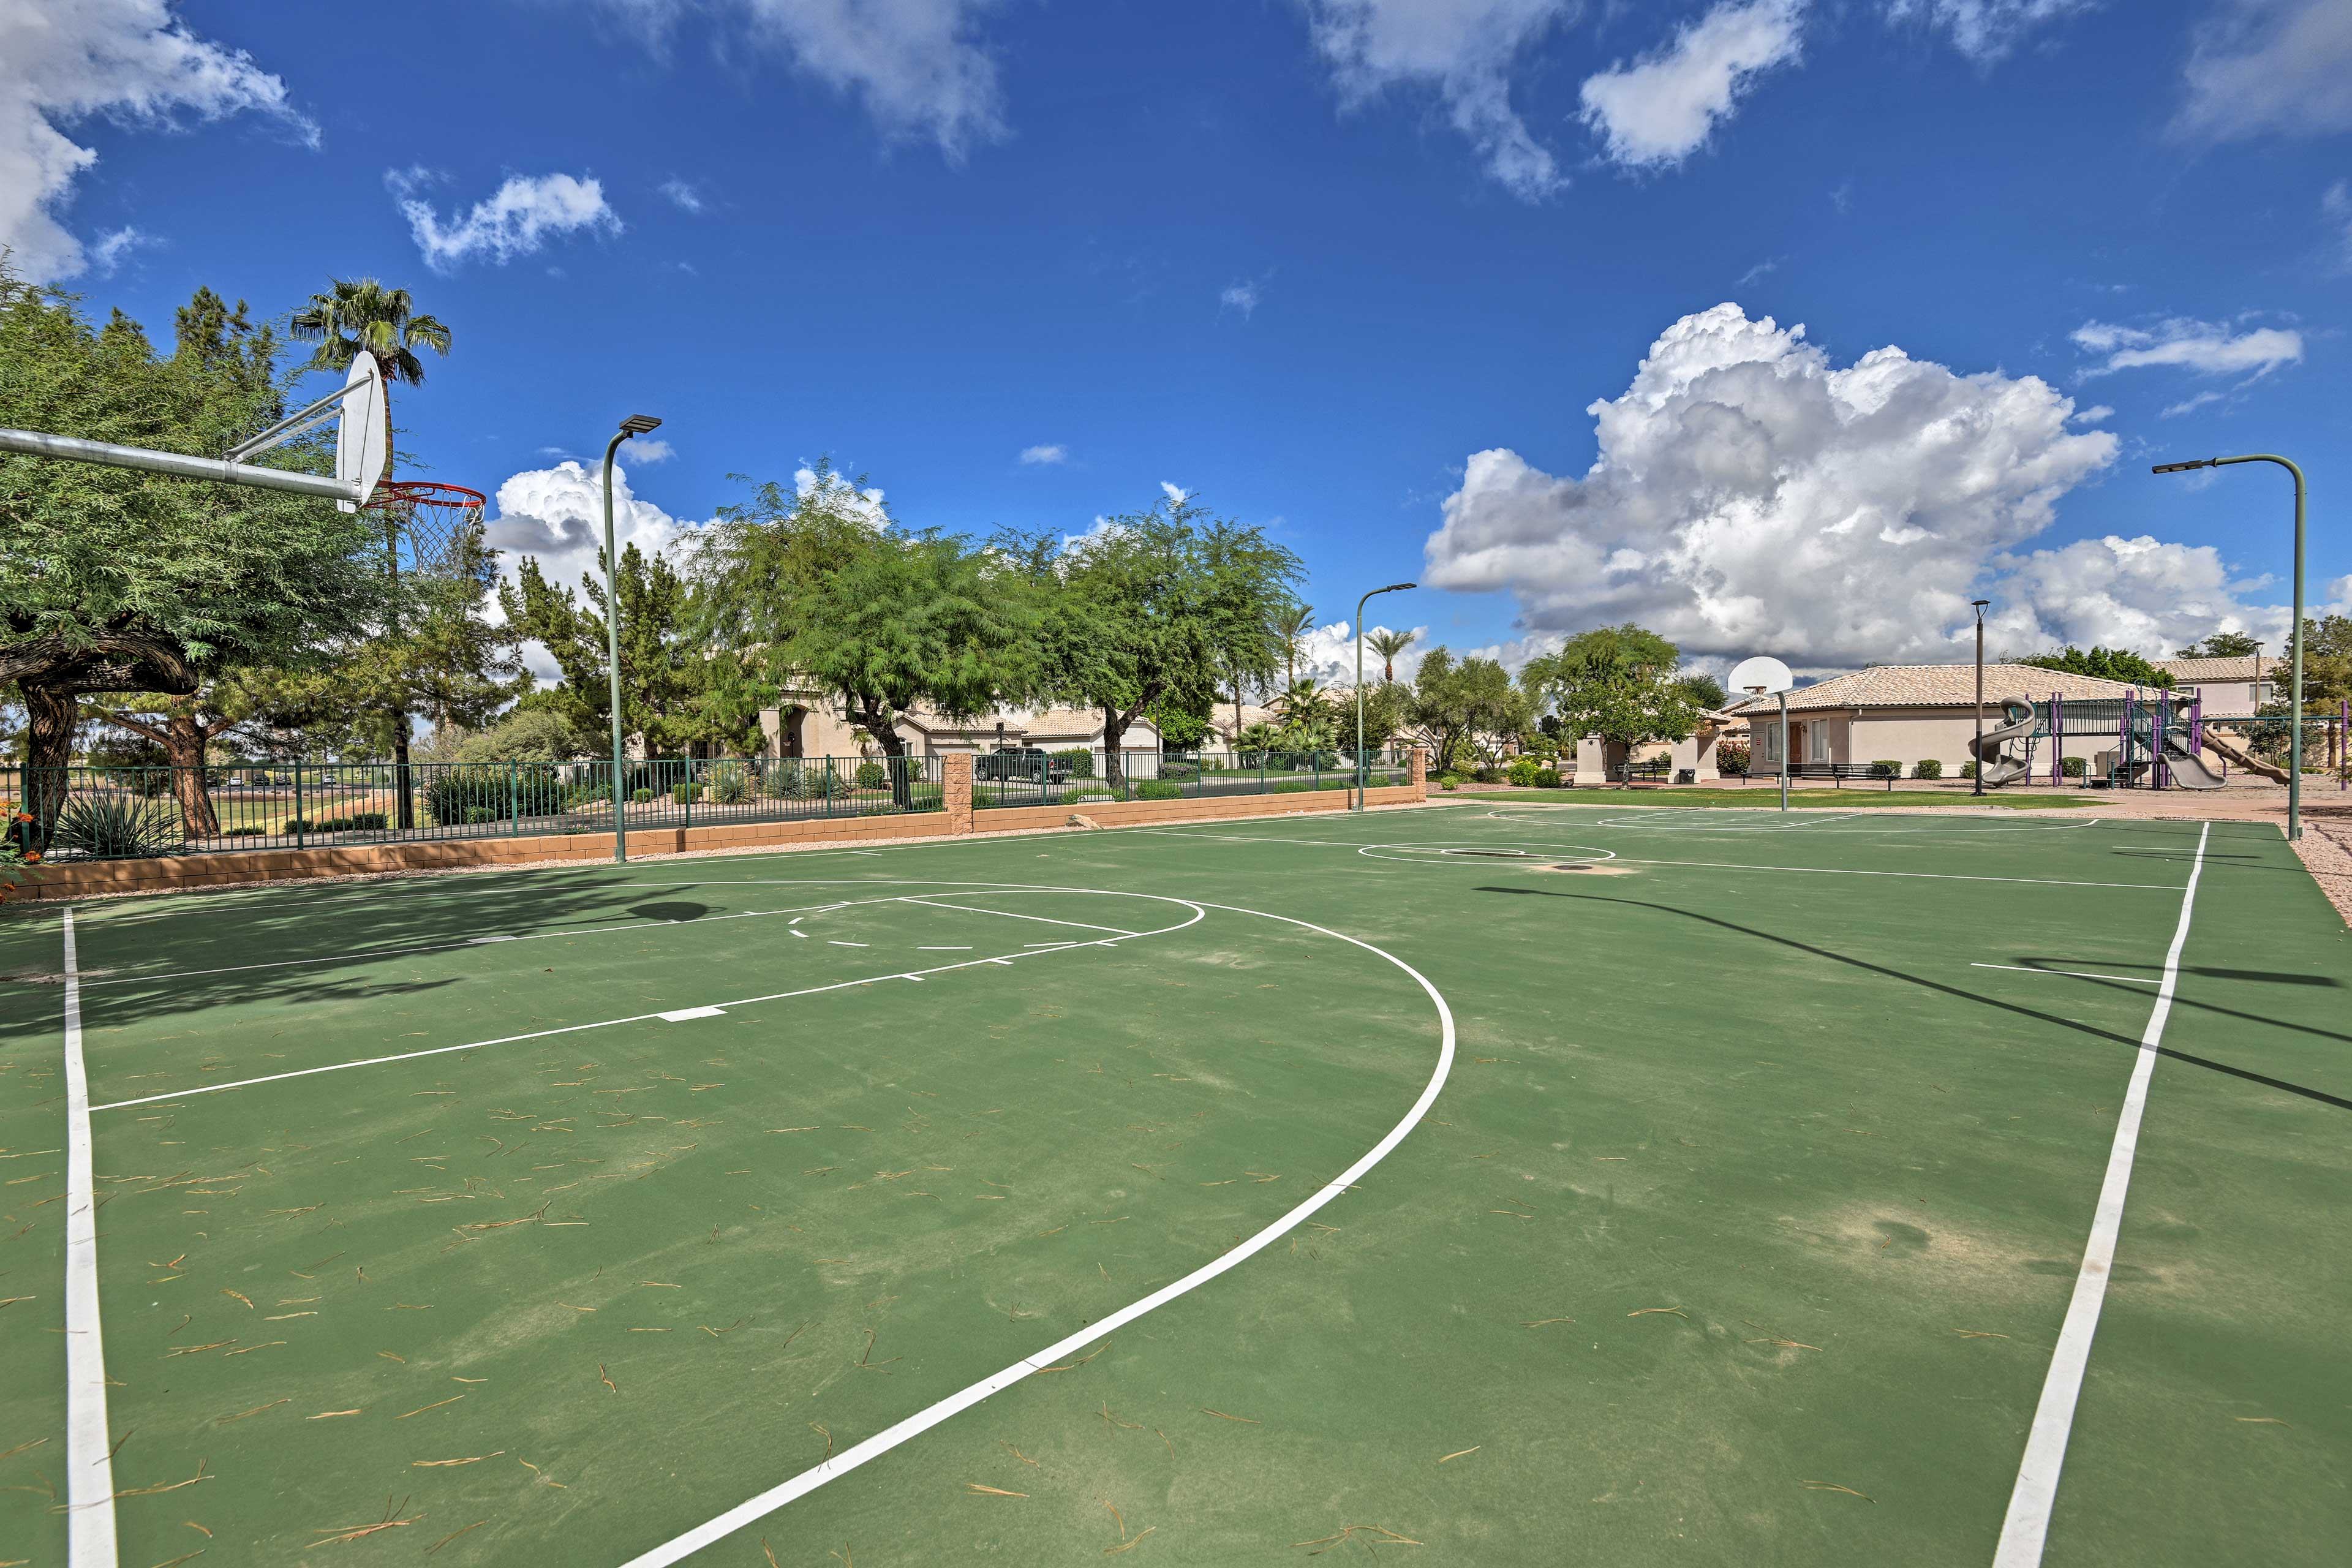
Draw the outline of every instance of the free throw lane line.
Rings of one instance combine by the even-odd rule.
[[[68,1130],[68,1172],[65,1309],[67,1366],[67,1453],[69,1561],[72,1568],[116,1568],[117,1548],[104,1360],[98,1289],[90,1110],[83,1051],[79,971],[73,910],[64,914],[64,1047]]]
[[[1275,921],[1349,943],[1393,965],[1417,984],[1435,1006],[1441,1028],[1440,1050],[1433,1072],[1410,1110],[1370,1151],[1297,1206],[1246,1240],[1192,1273],[1034,1353],[936,1403],[675,1539],[630,1560],[623,1568],[667,1568],[953,1416],[1233,1268],[1299,1226],[1347,1190],[1390,1153],[1416,1126],[1444,1086],[1455,1054],[1455,1024],[1443,994],[1418,970],[1379,947],[1311,922],[1249,909],[1184,900],[1187,904]]]
[[[2087,978],[2131,984],[2161,984],[2160,980],[2146,977],[2128,977],[2085,972],[2053,970],[2031,965],[2001,964],[1978,962],[1970,965],[1974,967],[2065,977]]]
[[[2210,824],[2202,828],[2156,999],[2135,1059],[2082,1264],[2035,1413],[1994,1559],[1995,1568],[2039,1568],[2073,1420],[2111,1270],[2150,1079],[2177,986],[2179,960],[2190,928],[2194,900]]]

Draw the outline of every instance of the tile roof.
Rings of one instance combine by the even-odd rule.
[[[2268,679],[2275,675],[2281,662],[2277,658],[2263,658],[2258,656],[2242,656],[2232,658],[2179,658],[2153,661],[2158,668],[2173,676],[2176,681],[2192,684],[2203,682],[2252,681],[2257,679],[2256,668],[2258,661],[2262,667],[2260,679]]]
[[[1972,663],[1874,667],[1832,678],[1789,692],[1789,709],[1795,711],[1879,707],[1973,707],[1976,667]],[[2053,692],[2075,700],[2120,698],[2135,689],[2129,683],[2022,665],[1990,663],[1984,667],[1985,701],[1992,709],[2006,696],[2023,696],[2039,702]],[[1733,704],[1729,710],[1745,715],[1777,709],[1769,697]]]

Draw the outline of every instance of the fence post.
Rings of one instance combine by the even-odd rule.
[[[696,785],[693,760],[689,757],[683,761],[685,793],[685,826],[688,830],[691,828],[692,808],[696,792]]]
[[[520,831],[519,767],[519,762],[509,760],[509,776],[510,837],[519,837]]]
[[[297,825],[294,833],[296,848],[301,848],[305,827],[303,820],[303,796],[301,758],[299,751],[294,767],[295,807],[294,821]]]

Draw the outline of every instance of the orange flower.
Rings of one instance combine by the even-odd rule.
[[[33,851],[26,854],[25,858],[27,863],[38,863],[42,858],[40,851]]]

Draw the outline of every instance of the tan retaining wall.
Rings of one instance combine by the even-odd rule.
[[[1287,816],[1345,811],[1350,796],[1343,790],[1121,802],[1088,801],[1070,805],[972,809],[969,753],[946,756],[945,811],[916,815],[630,829],[627,845],[632,858],[684,853],[863,844],[1061,827],[1080,815],[1100,827]],[[605,859],[614,852],[610,832],[525,837],[458,839],[298,849],[247,850],[165,858],[73,863],[44,868],[16,889],[16,898],[54,900],[333,876]],[[1416,750],[1409,784],[1365,791],[1368,805],[1417,805],[1426,799],[1423,755]]]

